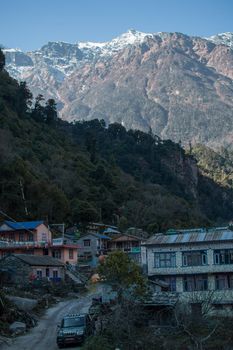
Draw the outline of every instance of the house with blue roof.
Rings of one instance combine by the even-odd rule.
[[[22,222],[4,221],[0,226],[0,258],[10,254],[24,254],[40,256],[50,256],[59,259],[64,263],[68,263],[76,266],[78,257],[78,245],[74,243],[70,243],[63,239],[57,240],[52,240],[52,234],[47,224],[43,221],[30,221]]]
[[[12,221],[4,221],[0,226],[0,241],[16,242],[22,243],[25,242],[37,242],[50,243],[52,239],[51,233],[48,227],[42,220],[38,221],[14,222]]]

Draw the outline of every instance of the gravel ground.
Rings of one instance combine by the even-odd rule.
[[[69,313],[87,312],[91,304],[92,299],[93,295],[100,293],[102,289],[102,285],[96,285],[91,287],[91,288],[86,294],[78,296],[77,299],[66,300],[59,303],[55,306],[48,309],[46,313],[41,317],[36,327],[31,329],[27,334],[8,340],[7,344],[0,344],[0,349],[3,350],[57,350],[58,348],[56,344],[56,336],[57,326],[60,322],[63,316]],[[78,349],[77,345],[68,348],[71,349]]]

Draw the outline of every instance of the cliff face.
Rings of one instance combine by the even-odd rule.
[[[89,120],[95,118],[103,118],[107,123],[118,122],[127,128],[140,129],[147,132],[150,127],[153,132],[163,138],[168,138],[177,142],[180,140],[185,144],[189,142],[195,143],[200,142],[216,148],[220,145],[226,146],[231,145],[233,137],[233,52],[231,44],[233,40],[229,35],[213,37],[209,40],[185,35],[178,33],[167,33],[147,34],[131,31],[108,43],[80,43],[75,45],[63,43],[50,43],[37,52],[25,54],[17,52],[6,52],[9,71],[17,78],[26,80],[35,94],[41,93],[48,97],[54,97],[59,101],[60,116],[66,120]]]

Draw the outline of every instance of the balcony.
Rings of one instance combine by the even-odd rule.
[[[139,254],[141,251],[141,247],[112,247],[108,249],[109,252],[120,251],[122,251],[126,253],[133,253],[137,254],[135,253]]]
[[[49,243],[44,241],[14,241],[12,242],[8,241],[0,240],[0,249],[17,248],[26,248],[24,249],[33,248],[47,248],[49,245]]]
[[[53,239],[52,242],[42,241],[13,241],[0,239],[0,249],[9,249],[18,248],[27,249],[40,248],[59,247],[66,245],[67,247],[71,246],[75,246],[78,247],[78,245],[71,242],[65,239],[61,238],[56,238],[58,239]]]

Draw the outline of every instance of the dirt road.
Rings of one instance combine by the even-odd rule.
[[[86,294],[75,299],[63,301],[59,303],[55,306],[49,309],[39,321],[37,326],[29,331],[27,334],[17,337],[14,339],[9,341],[8,344],[0,345],[0,350],[57,350],[58,348],[56,344],[56,334],[57,326],[60,322],[62,317],[66,314],[70,313],[87,312],[92,300],[93,295],[101,292],[101,285],[97,286],[93,286],[91,290]],[[69,347],[69,349],[78,349],[76,345],[73,347]]]

